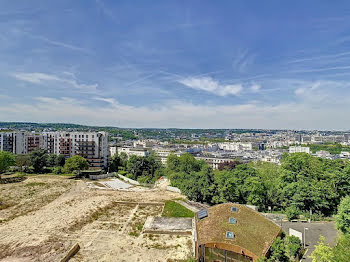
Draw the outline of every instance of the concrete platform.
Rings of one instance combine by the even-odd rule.
[[[143,230],[144,233],[161,234],[176,234],[180,235],[184,234],[186,235],[190,235],[192,234],[193,224],[193,219],[191,218],[182,218],[160,217],[148,217],[144,225]]]
[[[104,185],[108,188],[120,190],[121,189],[127,189],[133,186],[119,179],[118,179],[115,178],[108,181],[104,181],[98,182]]]

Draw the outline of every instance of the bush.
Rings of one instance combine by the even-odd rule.
[[[77,155],[74,155],[66,160],[64,167],[64,172],[67,173],[71,173],[75,171],[83,170],[87,170],[89,167],[89,165],[86,159],[81,156]]]
[[[11,166],[15,165],[15,157],[12,153],[5,151],[0,151],[0,173],[7,171],[9,168]]]
[[[285,213],[286,211],[286,215],[289,221],[295,219],[299,218],[300,212],[301,211],[297,208],[293,206],[286,208]]]
[[[63,168],[61,166],[57,166],[59,167],[55,167],[53,170],[53,173],[56,174],[62,174],[63,172]]]
[[[336,228],[345,234],[350,234],[350,196],[346,196],[348,197],[343,198],[339,205],[338,210],[338,212],[336,218]]]
[[[118,172],[119,174],[124,176],[128,174],[127,171],[124,171],[122,170]]]
[[[286,247],[286,252],[290,259],[295,260],[298,256],[300,254],[301,248],[302,247],[300,239],[294,236],[287,236],[284,238],[284,242]]]

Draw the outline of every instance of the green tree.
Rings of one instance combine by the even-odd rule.
[[[109,170],[111,172],[118,172],[119,168],[121,165],[121,160],[119,155],[118,154],[114,154],[116,155],[112,156],[111,161],[110,159]]]
[[[174,154],[170,154],[167,158],[167,165],[168,169],[174,172],[179,172],[180,170],[180,161],[179,157]]]
[[[348,234],[344,235],[342,235],[337,239],[337,243],[335,247],[332,250],[333,260],[331,261],[338,262],[348,262],[350,257],[350,235]]]
[[[322,236],[320,236],[320,239],[318,243],[315,247],[315,249],[311,255],[309,256],[312,258],[312,262],[329,262],[334,261],[333,258],[332,249],[329,245],[325,244],[325,238]]]
[[[31,152],[29,155],[29,160],[32,167],[33,165],[34,171],[34,172],[38,173],[42,173],[45,166],[46,166],[47,160],[47,154],[46,150],[42,149]]]
[[[14,155],[12,153],[5,151],[0,151],[0,173],[2,173],[8,170],[9,167],[14,165],[16,164]]]
[[[295,260],[300,253],[302,247],[301,242],[299,238],[294,236],[286,236],[284,239],[284,241],[286,249],[286,253],[288,257],[289,257],[291,261],[295,261]]]
[[[289,221],[293,220],[294,219],[298,219],[300,214],[300,210],[296,207],[294,205],[287,207],[285,210],[286,215]]]
[[[194,171],[196,172],[200,171],[202,167],[205,163],[204,161],[200,161],[195,159],[194,156],[188,153],[184,153],[186,154],[182,154],[179,158],[179,170],[180,172],[184,172],[188,174]]]
[[[59,167],[63,167],[65,165],[65,161],[66,159],[64,155],[57,155],[56,157],[56,161],[55,166]]]
[[[286,248],[283,240],[279,237],[277,238],[276,238],[271,246],[270,251],[271,252],[270,257],[268,260],[270,262],[289,262],[289,259],[286,254]]]
[[[338,208],[338,212],[336,218],[336,228],[345,234],[350,234],[350,196],[346,196],[348,197],[343,198]]]
[[[83,170],[87,170],[89,167],[89,165],[86,159],[81,156],[77,155],[74,155],[66,160],[64,167],[64,172],[67,173],[71,173],[74,171]]]
[[[20,171],[23,171],[23,167],[25,167],[30,165],[29,156],[27,155],[16,155],[16,165],[19,167]]]
[[[119,156],[120,158],[120,166],[126,168],[127,166],[128,156],[125,152],[121,152]]]
[[[57,156],[54,154],[48,154],[47,157],[46,165],[49,167],[55,167],[57,162]]]

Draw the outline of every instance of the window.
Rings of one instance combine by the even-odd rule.
[[[231,207],[231,211],[234,212],[238,212],[238,208],[236,207]]]
[[[198,219],[200,219],[200,220],[206,217],[208,217],[208,213],[207,209],[203,209],[199,211],[197,215],[198,215]]]
[[[226,238],[230,239],[234,239],[234,233],[230,231],[226,231]]]
[[[236,224],[237,222],[235,218],[231,217],[229,219],[229,224]]]

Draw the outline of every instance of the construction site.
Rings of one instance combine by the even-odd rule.
[[[193,256],[194,245],[192,227],[192,218],[176,220],[162,218],[164,203],[169,200],[185,198],[179,193],[167,191],[165,187],[161,185],[151,188],[131,185],[118,179],[105,179],[100,181],[76,180],[67,177],[54,175],[31,175],[22,180],[0,185],[0,261],[17,261],[21,262],[30,261],[167,261],[185,261]]]

